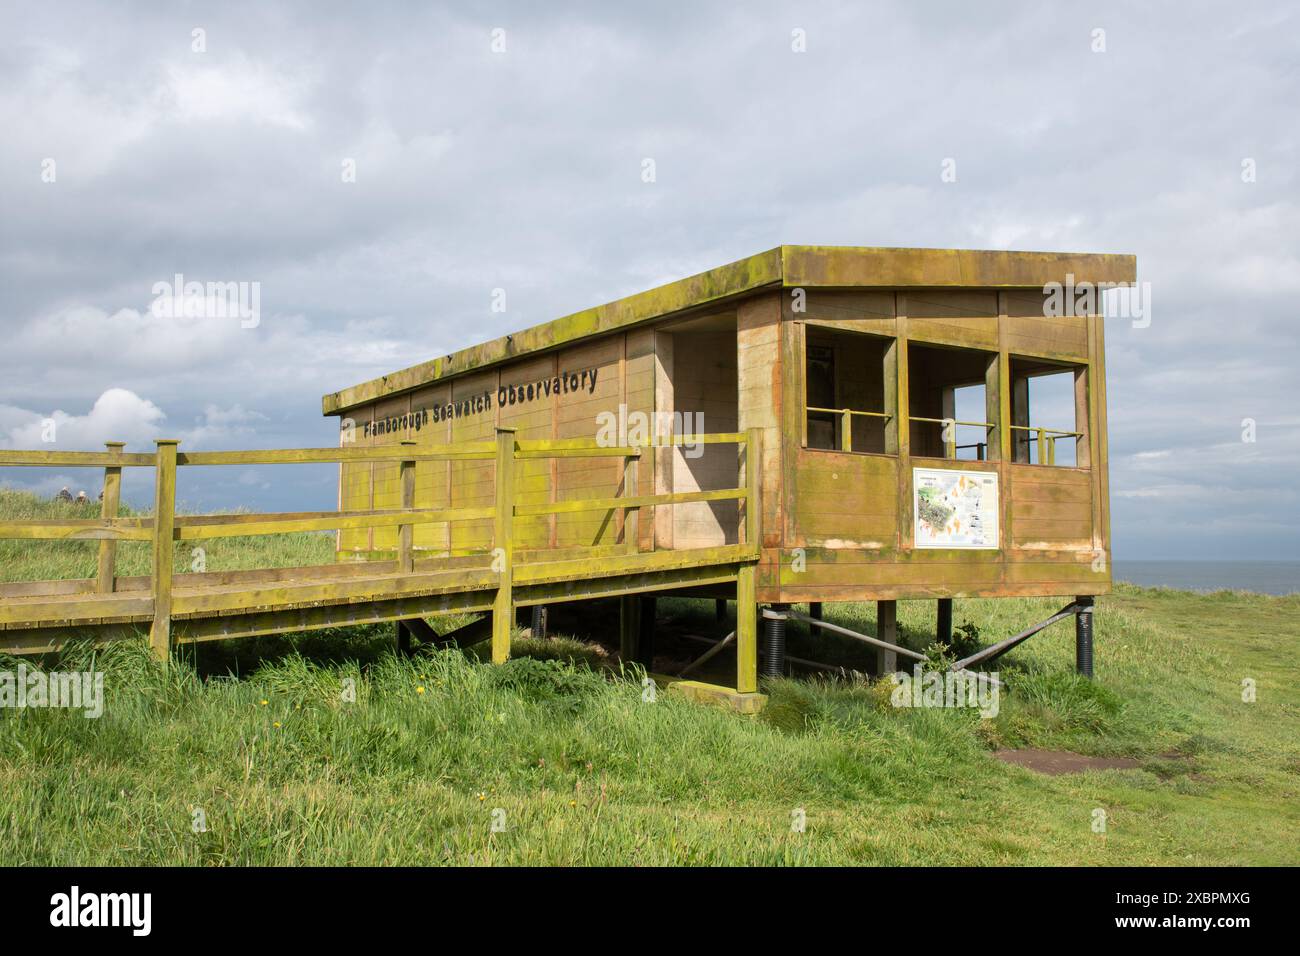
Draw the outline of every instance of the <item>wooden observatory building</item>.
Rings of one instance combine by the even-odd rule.
[[[898,599],[937,599],[940,631],[951,627],[951,598],[1064,595],[1082,601],[1109,590],[1111,578],[1103,330],[1100,289],[1135,281],[1135,257],[1125,255],[889,248],[782,246],[709,271],[454,352],[323,397],[323,413],[340,417],[343,441],[364,445],[411,441],[418,448],[491,441],[501,428],[561,450],[583,440],[645,449],[628,467],[620,457],[538,457],[519,461],[514,477],[513,549],[599,564],[606,553],[683,552],[733,546],[752,528],[754,602],[771,607],[867,600],[881,601],[883,629]],[[414,465],[415,508],[471,508],[493,502],[493,462],[451,459]],[[402,507],[398,462],[343,462],[339,503],[342,510]],[[415,554],[457,561],[494,548],[493,521],[478,518],[414,527]],[[747,520],[741,501],[724,493],[738,484],[736,445],[690,442],[691,435],[757,435],[757,513]],[[391,558],[399,541],[396,527],[339,531],[339,559]],[[618,510],[566,510],[567,504],[633,492],[664,502],[640,507],[637,522]],[[768,645],[764,671],[780,672],[779,650]]]

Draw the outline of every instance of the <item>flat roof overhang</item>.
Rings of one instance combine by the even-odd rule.
[[[716,305],[768,288],[907,289],[984,288],[1021,289],[1038,288],[1073,277],[1074,284],[1119,285],[1136,281],[1136,260],[1134,255],[978,250],[784,245],[720,267],[470,347],[324,396],[321,404],[325,415],[338,414],[375,400],[401,394],[432,383],[686,311]]]

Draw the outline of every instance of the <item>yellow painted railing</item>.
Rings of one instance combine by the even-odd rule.
[[[1021,443],[1027,445],[1036,444],[1038,464],[1054,465],[1056,456],[1056,441],[1061,438],[1073,438],[1077,441],[1085,436],[1083,432],[1049,429],[1038,426],[1013,425],[1009,427],[1015,431],[1037,432],[1036,438],[1027,435],[1016,439]]]
[[[945,458],[956,459],[956,452],[958,448],[975,447],[979,456],[983,459],[988,441],[958,446],[956,440],[955,426],[981,427],[985,429],[986,439],[989,431],[997,427],[994,423],[982,421],[968,421],[951,418],[934,418],[915,416],[909,416],[909,421],[943,425],[948,429],[947,434],[943,435],[945,447]]]
[[[888,413],[845,408],[841,409],[835,409],[807,406],[806,411],[810,413],[817,413],[840,416],[841,446],[840,451],[852,452],[852,420],[853,416],[886,420],[893,419],[892,415]]]
[[[170,649],[174,543],[233,536],[395,526],[398,530],[396,565],[398,575],[415,573],[413,534],[415,525],[492,518],[494,526],[491,570],[497,574],[493,621],[493,659],[504,659],[509,649],[514,571],[513,525],[516,518],[592,510],[623,512],[625,541],[637,552],[636,521],[641,509],[649,506],[727,500],[742,502],[743,516],[737,535],[742,547],[692,549],[700,564],[758,559],[759,431],[673,437],[655,445],[606,447],[592,440],[517,440],[512,429],[498,429],[495,441],[422,448],[411,442],[381,446],[237,451],[181,452],[175,440],[159,440],[154,453],[124,453],[122,443],[108,443],[106,452],[0,451],[0,467],[99,467],[105,470],[100,518],[37,519],[0,522],[0,538],[99,541],[95,593],[113,594],[117,541],[151,542],[152,646],[162,656]],[[176,515],[176,469],[189,466],[363,462],[399,462],[400,508],[394,509],[276,513]],[[737,488],[660,494],[637,494],[636,465],[646,447],[734,443],[740,450]],[[622,495],[534,505],[516,505],[515,463],[520,460],[569,457],[615,457],[624,459]],[[415,466],[418,461],[493,460],[495,469],[495,500],[491,506],[452,508],[415,508]],[[153,516],[119,516],[123,467],[153,467],[156,473]],[[655,555],[646,555],[644,571],[656,569]]]

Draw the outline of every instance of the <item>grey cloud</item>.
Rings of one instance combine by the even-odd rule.
[[[87,415],[106,391],[123,387],[166,413],[160,427],[240,444],[330,444],[335,431],[318,413],[320,394],[484,339],[784,243],[1014,247],[1134,252],[1155,300],[1150,328],[1108,321],[1114,535],[1119,556],[1297,557],[1300,517],[1291,489],[1300,457],[1294,382],[1300,363],[1293,304],[1300,289],[1294,6],[1287,4],[901,4],[492,5],[480,8],[326,4],[226,4],[211,7],[79,4],[8,6],[0,17],[0,312],[0,403],[24,415]],[[148,312],[152,284],[180,272],[196,280],[261,282],[264,321],[254,330],[178,325],[166,330],[132,317]],[[194,496],[213,505],[328,507],[334,499],[331,474],[200,486]],[[224,436],[205,421],[208,406],[263,416]],[[1255,445],[1238,440],[1244,417],[1260,422]],[[492,28],[507,29],[507,54],[489,51]],[[507,288],[509,312],[489,311],[494,287]],[[958,182],[940,183],[939,163],[955,158]],[[192,28],[207,30],[207,53],[190,52]],[[642,158],[657,161],[657,183],[639,181]],[[790,52],[791,29],[807,31],[807,53]],[[40,182],[43,158],[57,160],[58,182]],[[1258,182],[1242,183],[1239,164],[1255,159]],[[340,182],[343,159],[356,159],[357,182]],[[1106,30],[1106,53],[1090,51],[1091,30]]]

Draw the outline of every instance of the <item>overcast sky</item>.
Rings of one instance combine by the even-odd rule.
[[[1300,409],[1297,402],[1300,229],[1297,192],[1300,17],[1294,3],[1195,4],[912,3],[462,4],[457,12],[414,4],[0,3],[0,447],[41,447],[42,420],[55,419],[59,448],[96,448],[114,438],[145,450],[155,437],[181,437],[185,449],[335,445],[337,421],[320,416],[321,394],[505,333],[786,243],[1031,249],[1134,253],[1151,293],[1150,324],[1107,320],[1114,549],[1117,558],[1300,558]],[[181,494],[192,506],[298,510],[334,506],[334,470],[276,468],[187,476]],[[259,283],[260,322],[153,314],[156,283],[185,280]],[[97,477],[9,470],[0,479],[53,493],[63,483],[97,492]],[[491,311],[494,288],[506,289],[506,312]],[[946,159],[955,160],[956,182],[941,179]],[[147,500],[148,485],[131,484],[127,496]],[[644,159],[655,161],[655,182],[643,182]]]

